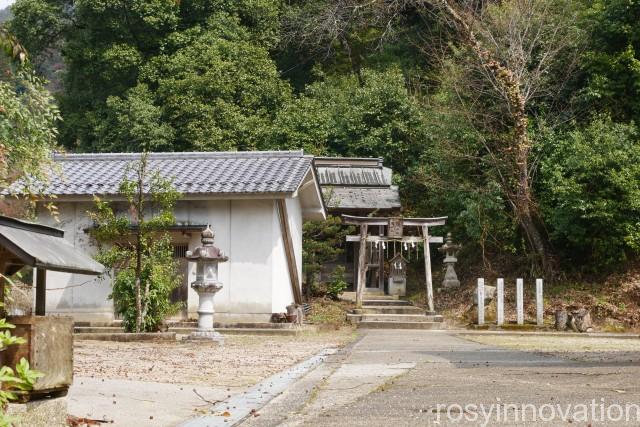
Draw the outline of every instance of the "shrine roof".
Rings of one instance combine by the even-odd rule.
[[[314,159],[319,182],[322,187],[325,203],[329,209],[344,211],[365,211],[388,210],[399,210],[401,206],[400,196],[397,186],[392,185],[392,170],[384,166],[381,158],[331,158],[323,157]]]

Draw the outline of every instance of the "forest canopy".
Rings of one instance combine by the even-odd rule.
[[[640,3],[633,0],[400,0],[384,1],[328,0],[297,1],[254,0],[16,0],[8,26],[30,53],[35,69],[47,77],[60,107],[59,142],[72,152],[303,149],[310,154],[382,157],[395,172],[407,215],[449,215],[451,228],[470,253],[487,258],[506,253],[549,274],[562,269],[586,272],[608,271],[637,256],[640,249],[639,133],[636,125],[640,117]]]

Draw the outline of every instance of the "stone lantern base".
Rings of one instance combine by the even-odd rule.
[[[199,297],[198,322],[198,329],[190,334],[186,339],[188,340],[207,341],[213,342],[221,344],[225,341],[221,334],[214,330],[213,326],[214,322],[214,296],[222,288],[221,284],[213,282],[214,283],[195,283],[191,286],[197,293]]]
[[[224,337],[218,332],[214,330],[200,330],[198,329],[190,334],[184,339],[191,341],[207,341],[214,342],[220,344],[224,344]]]

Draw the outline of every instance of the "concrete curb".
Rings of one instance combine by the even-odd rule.
[[[484,331],[460,329],[450,329],[442,331],[455,335],[477,335],[500,336],[531,336],[554,337],[569,337],[592,338],[623,339],[640,339],[640,335],[633,333],[605,333],[593,332],[587,333],[565,332],[546,332],[534,331],[530,332],[526,331],[497,331],[499,330]]]
[[[211,415],[195,418],[184,422],[178,427],[198,427],[237,426],[276,397],[285,391],[292,384],[323,362],[329,356],[335,353],[338,349],[330,348],[322,351],[318,354],[284,371],[274,375],[255,385],[245,392],[233,396],[225,402],[219,403],[210,409]]]
[[[114,333],[90,333],[74,334],[74,340],[86,340],[109,341],[125,342],[148,341],[176,341],[176,332],[170,332],[140,333],[132,333],[116,332]]]

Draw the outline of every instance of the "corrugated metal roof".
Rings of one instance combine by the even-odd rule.
[[[292,193],[297,190],[312,164],[312,157],[304,155],[302,151],[276,151],[272,152],[206,152],[184,153],[149,153],[149,171],[157,171],[164,177],[172,180],[176,190],[184,194]],[[59,172],[51,174],[50,180],[42,193],[60,196],[85,195],[115,195],[129,165],[140,158],[140,154],[123,154],[56,154],[54,158]]]
[[[98,275],[104,273],[104,266],[82,252],[76,249],[73,245],[63,238],[63,232],[57,229],[14,219],[6,217],[0,217],[0,244],[12,253],[26,265],[43,268],[47,270],[59,271],[82,274]]]

